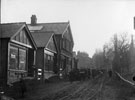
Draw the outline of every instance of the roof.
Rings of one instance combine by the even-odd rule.
[[[39,23],[35,25],[30,25],[29,23],[28,27],[31,32],[39,32],[52,31],[56,34],[63,34],[66,28],[68,27],[69,23],[70,22],[60,22],[58,23]]]
[[[48,43],[50,39],[54,33],[52,32],[32,32],[32,37],[33,35],[34,40],[36,43],[37,47],[46,47],[46,46]]]
[[[6,23],[0,24],[0,38],[11,38],[17,34],[25,27],[25,28],[27,31],[29,37],[31,41],[34,48],[36,49],[37,48],[34,40],[33,39],[31,34],[30,31],[29,31],[27,26],[25,22],[20,22],[18,23]]]
[[[15,34],[23,27],[24,27],[25,23],[25,22],[21,22],[23,23],[8,23],[0,24],[0,31],[1,33],[0,38],[10,38]]]

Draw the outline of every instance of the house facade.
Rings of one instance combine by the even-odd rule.
[[[58,47],[58,51],[57,54],[58,58],[57,62],[58,62],[57,66],[56,70],[57,68],[57,73],[59,73],[59,72],[63,74],[64,75],[65,75],[70,71],[72,67],[72,63],[73,55],[72,55],[74,43],[71,30],[70,25],[70,23],[68,22],[51,23],[37,23],[37,19],[35,15],[32,15],[31,20],[31,24],[28,24],[28,27],[31,32],[50,32],[48,31],[54,32],[55,37],[56,39],[56,43]]]
[[[35,55],[36,45],[32,36],[26,24],[26,23],[7,23],[3,24],[0,24],[0,33],[1,31],[0,39],[1,43],[0,52],[0,65],[1,63],[0,70],[0,85],[3,85],[13,83],[20,80],[19,79],[22,77],[23,74],[23,77],[26,77],[33,74],[34,77],[34,71],[29,71],[34,68],[33,67],[35,63]]]
[[[46,79],[50,78],[50,77],[55,75],[56,74],[57,60],[57,46],[54,34],[53,32],[32,32],[32,37],[33,35],[34,41],[35,41],[37,46],[36,57],[36,68],[38,72],[37,73],[37,79],[43,81]]]

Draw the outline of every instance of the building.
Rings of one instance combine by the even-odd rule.
[[[26,77],[32,74],[33,74],[34,77],[34,72],[29,71],[34,68],[33,67],[35,63],[35,55],[36,45],[32,36],[26,24],[27,23],[7,23],[3,24],[0,24],[0,31],[1,33],[0,38],[1,44],[0,51],[1,55],[0,58],[3,58],[1,59],[0,60],[1,65],[0,68],[0,84],[2,85],[8,83],[12,83],[18,81],[22,76]]]
[[[72,66],[72,54],[74,43],[71,30],[70,25],[70,23],[69,22],[65,22],[51,23],[37,23],[37,19],[35,15],[32,15],[31,20],[31,24],[28,24],[28,27],[31,32],[47,32],[45,31],[50,32],[48,31],[54,32],[55,38],[56,36],[56,41],[58,48],[58,73],[60,70],[62,74],[63,73],[64,76],[66,74],[71,70]]]
[[[93,68],[92,64],[92,60],[86,52],[82,52],[78,51],[77,53],[78,63],[78,69],[92,69]]]
[[[35,41],[37,46],[36,57],[36,67],[38,72],[37,73],[37,79],[43,81],[46,79],[50,78],[50,77],[55,75],[57,72],[57,50],[58,52],[57,47],[56,40],[53,32],[32,32],[32,37],[33,35],[34,41]]]

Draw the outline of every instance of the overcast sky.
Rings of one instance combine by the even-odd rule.
[[[76,51],[81,50],[79,51],[84,51],[88,53],[90,57],[92,56],[97,48],[102,48],[105,43],[109,41],[113,34],[118,33],[127,32],[130,34],[135,34],[135,32],[133,29],[133,18],[135,15],[135,1],[133,0],[2,0],[2,18],[1,22],[3,23],[18,22],[25,22],[30,23],[30,18],[33,13],[37,16],[37,22],[41,23],[50,22],[65,22],[70,21],[71,28],[75,45],[74,46],[74,50]]]

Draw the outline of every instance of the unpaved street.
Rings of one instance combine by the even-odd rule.
[[[42,85],[37,87],[36,91],[34,91],[30,93],[27,94],[25,98],[22,99],[27,100],[133,100],[135,99],[134,97],[135,95],[134,88],[128,84],[123,82],[124,81],[120,81],[104,76],[106,75],[101,75],[93,79],[88,79],[84,81],[76,81],[72,83],[68,82],[61,82],[53,84],[53,83]],[[22,100],[21,98],[20,100]]]
[[[101,96],[99,95],[98,95],[102,89],[104,81],[104,78],[100,76],[101,77],[97,77],[95,80],[87,81],[84,82],[79,85],[78,88],[77,88],[73,90],[72,91],[72,92],[69,91],[67,95],[62,97],[63,98],[58,98],[58,100],[76,100],[74,99],[79,100],[88,100],[96,97],[97,98]],[[57,95],[61,95],[63,94],[59,94]],[[71,86],[70,88],[72,88]]]

